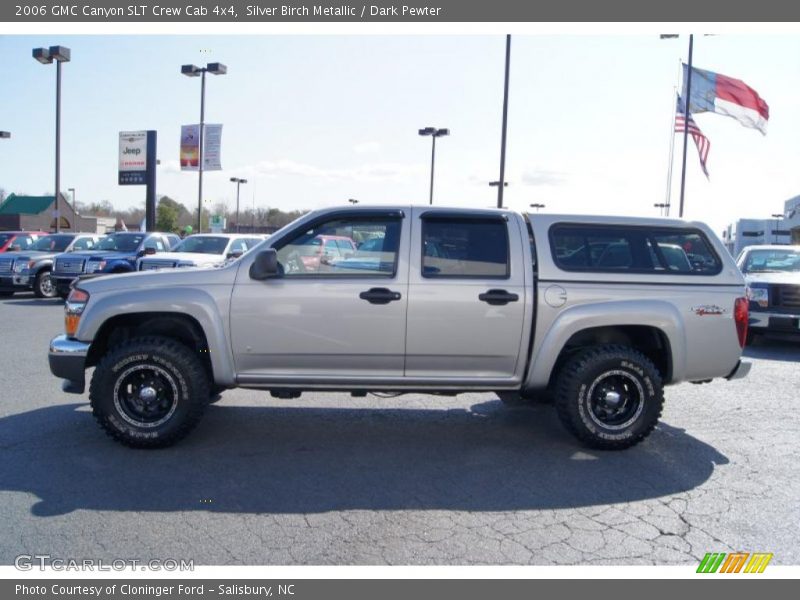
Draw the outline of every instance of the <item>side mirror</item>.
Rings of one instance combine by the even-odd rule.
[[[282,273],[277,257],[277,251],[271,248],[257,253],[249,271],[250,278],[256,280],[263,280],[280,277]]]
[[[244,252],[240,251],[234,251],[236,252],[231,252],[227,253],[226,258],[229,259],[236,259],[242,256]]]
[[[152,255],[156,254],[156,248],[154,247],[148,247],[144,249],[144,255]]]

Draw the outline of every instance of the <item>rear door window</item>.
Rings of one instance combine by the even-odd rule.
[[[438,215],[422,218],[422,276],[428,278],[446,277],[451,278],[487,278],[506,279],[510,276],[508,231],[505,220],[492,218],[443,217]]]

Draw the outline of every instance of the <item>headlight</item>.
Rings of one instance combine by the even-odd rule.
[[[89,299],[89,293],[83,290],[75,288],[70,293],[66,301],[65,308],[65,331],[68,337],[73,337],[77,330],[81,316]]]
[[[749,287],[747,294],[750,301],[755,302],[761,307],[764,308],[768,307],[769,303],[769,292],[768,288],[762,287]]]
[[[28,270],[34,263],[34,261],[26,262],[28,261],[16,261],[13,268],[14,273],[21,273]]]
[[[87,262],[85,270],[86,273],[92,273],[104,269],[107,263],[104,259],[100,261],[91,261]]]

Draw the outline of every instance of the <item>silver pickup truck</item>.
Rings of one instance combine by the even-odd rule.
[[[66,333],[51,341],[49,358],[52,374],[65,379],[64,390],[83,394],[85,369],[95,367],[88,394],[96,420],[114,439],[134,447],[164,447],[184,437],[199,421],[207,404],[228,388],[259,388],[277,397],[296,398],[304,391],[427,393],[494,392],[507,404],[521,404],[545,395],[551,398],[565,427],[587,446],[603,449],[627,449],[651,433],[662,412],[664,385],[745,377],[751,364],[739,360],[747,334],[748,306],[742,274],[716,236],[704,224],[679,220],[522,214],[504,210],[431,207],[357,207],[318,210],[303,216],[233,263],[218,269],[192,269],[134,273],[80,282],[65,304]]]

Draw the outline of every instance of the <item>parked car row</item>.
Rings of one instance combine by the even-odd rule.
[[[79,233],[48,234],[39,232],[0,232],[0,242],[13,249],[0,253],[0,297],[9,297],[18,292],[33,291],[38,298],[67,297],[74,281],[112,274],[177,267],[215,267],[236,259],[263,241],[268,236],[225,234],[196,234],[181,240],[176,234],[155,232],[119,232],[106,235]]]

